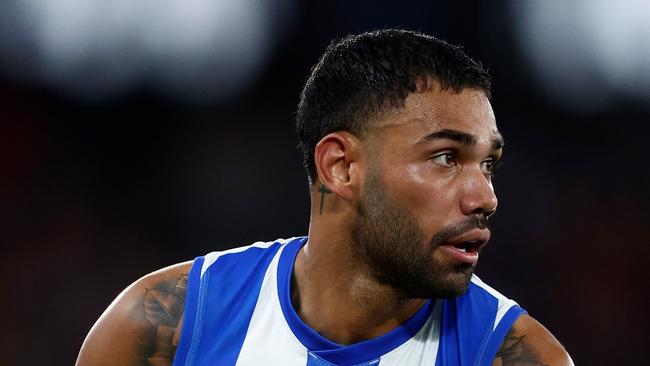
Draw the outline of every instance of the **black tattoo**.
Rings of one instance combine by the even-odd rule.
[[[325,194],[329,194],[333,192],[325,186],[325,185],[321,183],[321,187],[317,190],[321,193],[320,207],[319,212],[322,216],[324,205],[324,200]]]
[[[182,322],[188,275],[183,273],[178,279],[173,282],[164,282],[155,288],[146,290],[143,301],[145,318],[153,329],[153,344],[149,352],[145,357],[148,365],[153,366],[171,366],[178,345],[179,333],[179,329],[177,329]]]
[[[495,357],[495,364],[505,366],[549,366],[539,361],[539,354],[535,350],[528,346],[525,339],[525,335],[519,336],[513,334],[512,328],[505,337],[503,342]],[[500,364],[496,362],[500,360]]]

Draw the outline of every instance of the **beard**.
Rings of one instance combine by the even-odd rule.
[[[439,245],[474,228],[487,228],[487,219],[482,215],[475,215],[460,223],[444,227],[431,238],[427,238],[424,232],[418,225],[416,219],[408,209],[390,197],[380,177],[371,169],[363,188],[363,193],[358,210],[358,216],[353,229],[353,239],[357,242],[358,253],[369,269],[371,276],[379,282],[392,287],[398,294],[407,298],[451,298],[459,296],[467,291],[474,269],[474,265],[465,263],[443,263],[435,258],[433,254]]]

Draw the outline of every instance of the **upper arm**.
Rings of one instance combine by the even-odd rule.
[[[533,318],[526,314],[522,314],[515,322],[505,337],[503,342],[494,359],[493,366],[535,366],[539,365],[560,366],[570,366],[574,364],[564,348],[548,330]]]
[[[137,281],[123,291],[104,312],[89,332],[81,348],[77,361],[77,366],[124,365],[128,366],[145,365],[171,365],[173,360],[181,329],[187,284],[187,275],[193,262],[186,262],[169,267],[146,276]]]

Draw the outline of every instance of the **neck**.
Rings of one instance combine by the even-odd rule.
[[[391,287],[378,282],[371,274],[365,262],[360,259],[354,248],[354,244],[351,239],[342,236],[342,230],[325,232],[325,235],[313,235],[313,226],[310,230],[309,242],[298,252],[292,277],[291,297],[294,308],[303,321],[320,334],[334,342],[341,344],[350,344],[374,338],[389,332],[410,318],[424,304],[426,300],[406,298]]]

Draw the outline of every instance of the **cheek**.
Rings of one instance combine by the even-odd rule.
[[[408,207],[409,209],[418,220],[420,224],[427,232],[431,231],[436,232],[443,226],[448,223],[450,217],[454,210],[456,193],[452,181],[452,177],[441,176],[432,174],[431,168],[421,164],[414,164],[406,167],[402,173],[402,177],[398,197],[401,203]]]

